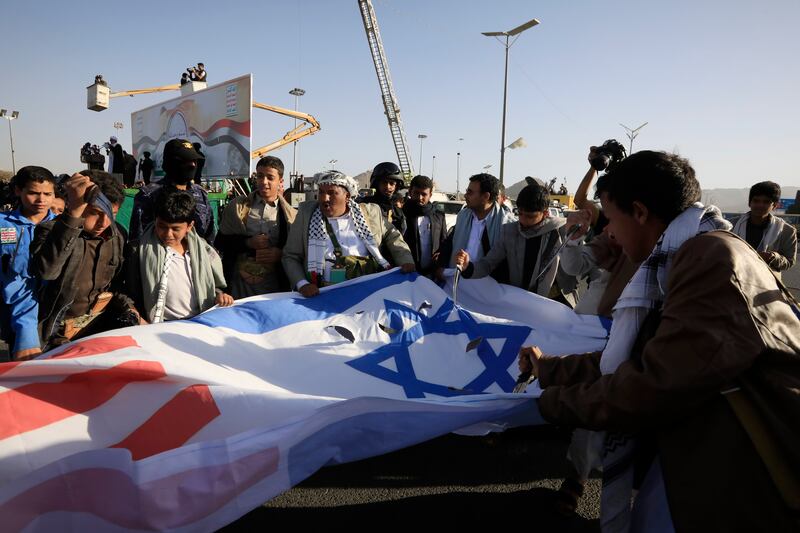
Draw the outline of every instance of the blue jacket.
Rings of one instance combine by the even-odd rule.
[[[38,331],[38,306],[37,293],[40,281],[29,273],[30,247],[36,225],[17,210],[0,213],[0,258],[3,262],[0,266],[0,288],[2,292],[3,301],[6,305],[1,318],[3,329],[9,327],[16,337],[12,352],[33,348],[41,346]],[[51,211],[42,222],[56,218]]]

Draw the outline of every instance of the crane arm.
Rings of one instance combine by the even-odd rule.
[[[112,98],[116,97],[129,96],[133,96],[143,94],[149,94],[151,93],[178,90],[180,89],[180,84],[174,84],[172,85],[163,86],[159,87],[140,89],[116,92],[112,92],[109,96]]]
[[[382,100],[392,139],[397,154],[399,165],[407,180],[413,175],[413,170],[407,142],[400,115],[400,110],[391,79],[390,72],[378,26],[371,0],[358,0],[359,7],[381,93]]]
[[[251,159],[256,159],[271,151],[315,133],[320,130],[320,124],[312,115],[288,109],[255,102],[252,103],[254,108],[261,109],[301,120],[305,123],[297,126],[285,134],[281,139],[252,151],[251,154]]]

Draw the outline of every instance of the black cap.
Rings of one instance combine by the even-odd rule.
[[[163,160],[179,159],[181,160],[188,161],[204,159],[204,157],[195,151],[192,143],[184,139],[172,139],[166,143],[163,152]]]

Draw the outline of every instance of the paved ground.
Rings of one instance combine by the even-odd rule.
[[[567,467],[565,455],[570,433],[550,426],[529,428],[519,428],[488,437],[470,437],[448,435],[420,445],[390,454],[349,464],[324,468],[301,484],[267,503],[222,530],[226,532],[251,531],[274,523],[289,523],[299,527],[315,525],[321,522],[362,525],[374,520],[400,527],[406,526],[423,529],[426,523],[443,521],[452,526],[465,526],[488,520],[503,524],[517,523],[519,528],[569,532],[599,532],[599,480],[591,479],[576,515],[565,518],[554,511],[553,498]]]

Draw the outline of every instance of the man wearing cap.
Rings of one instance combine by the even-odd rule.
[[[184,139],[173,139],[166,143],[163,154],[162,165],[165,175],[159,183],[153,183],[141,188],[140,192],[134,197],[134,202],[129,229],[129,235],[131,240],[139,238],[149,224],[154,223],[154,207],[156,197],[164,187],[168,190],[185,190],[192,194],[196,202],[195,211],[195,231],[210,244],[213,244],[215,233],[213,213],[206,191],[200,186],[193,183],[198,161],[204,158],[196,152],[191,142]]]
[[[399,231],[388,222],[377,205],[357,203],[353,200],[359,190],[354,179],[338,171],[330,171],[314,175],[319,189],[318,201],[301,203],[283,251],[282,263],[291,285],[306,297],[317,296],[320,287],[389,268],[392,264],[400,266],[403,272],[413,272],[415,268],[413,256]],[[391,255],[391,263],[380,252],[382,246]]]
[[[395,164],[391,162],[383,162],[374,167],[372,172],[370,186],[376,192],[371,196],[365,197],[358,200],[361,203],[379,205],[384,215],[402,234],[406,231],[406,221],[402,209],[396,206],[392,198],[395,192],[406,188],[402,175],[401,169]]]
[[[194,178],[194,182],[198,185],[202,185],[202,174],[205,163],[205,156],[201,150],[201,144],[196,142],[192,144],[195,150],[201,157],[201,159],[197,160],[197,166]]]

